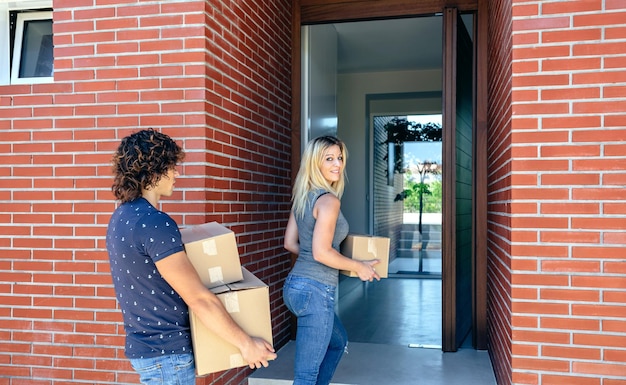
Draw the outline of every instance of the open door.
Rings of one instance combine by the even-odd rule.
[[[442,0],[425,2],[400,0],[377,1],[373,0],[293,0],[292,131],[292,177],[296,175],[300,159],[301,143],[333,127],[332,110],[327,108],[333,88],[327,82],[326,93],[310,91],[308,87],[323,84],[306,74],[316,62],[307,56],[315,45],[315,36],[310,36],[304,27],[332,23],[339,25],[347,22],[396,20],[434,15],[443,18],[443,28],[436,26],[437,32],[443,31],[443,66],[441,71],[443,83],[438,104],[443,115],[443,205],[442,274],[440,318],[442,351],[455,351],[471,333],[475,349],[485,349],[487,338],[486,325],[487,249],[486,212],[487,206],[486,185],[486,118],[487,0]],[[349,164],[367,164],[375,152],[363,144],[370,133],[360,135],[359,142],[349,146],[352,150]],[[347,120],[337,113],[338,133],[345,136],[341,130],[343,121],[360,129],[367,126],[360,119],[369,119],[370,115],[360,103],[357,108],[350,107],[350,115]],[[375,194],[368,179],[352,171],[349,182],[360,190],[356,196],[366,200]],[[336,97],[337,104],[363,100],[372,94],[413,92],[405,88],[372,92],[362,92],[354,97]],[[365,228],[376,215],[364,205],[360,217],[352,221],[358,231],[359,226]],[[476,12],[471,26],[475,33],[469,34],[459,16],[461,12],[468,26],[469,12]],[[376,84],[392,84],[363,80],[353,82],[359,89]],[[441,35],[433,39],[434,27],[419,36],[427,36],[429,41],[441,41]],[[347,210],[353,202],[355,207],[360,200],[351,199],[341,205]],[[340,45],[316,45],[332,50]],[[391,55],[375,55],[379,57],[407,57]],[[414,45],[428,39],[416,38]],[[335,56],[326,51],[325,60]],[[428,83],[437,76],[429,78],[419,84]],[[312,131],[307,129],[304,124],[311,124]],[[403,88],[408,82],[403,81],[399,83]],[[341,30],[337,35],[341,41]],[[315,122],[321,123],[314,129]],[[371,50],[371,56],[378,51]]]
[[[444,351],[456,351],[470,334],[472,329],[473,279],[473,185],[474,175],[473,148],[474,114],[473,47],[472,40],[456,8],[446,8],[444,14],[443,107],[443,136],[444,150],[443,173],[443,200],[444,224],[442,237],[443,261],[442,272],[443,278],[442,293],[444,300],[442,319],[443,334],[442,347]]]

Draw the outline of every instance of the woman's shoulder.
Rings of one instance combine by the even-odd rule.
[[[319,189],[314,189],[310,191],[308,196],[311,201],[315,202],[323,197],[325,198],[323,199],[332,199],[333,197],[338,199],[335,193],[326,189],[318,188]]]
[[[340,205],[340,200],[336,195],[331,192],[326,191],[318,196],[317,200],[315,202],[315,206],[333,209],[339,209]]]

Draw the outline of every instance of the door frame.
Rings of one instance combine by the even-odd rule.
[[[487,349],[487,158],[486,154],[487,144],[487,0],[433,0],[420,2],[401,0],[387,0],[383,2],[376,0],[294,0],[292,14],[292,78],[291,162],[292,180],[295,179],[300,163],[301,139],[301,29],[302,25],[345,21],[370,20],[383,18],[420,16],[443,13],[446,8],[455,8],[459,12],[476,12],[474,27],[475,45],[475,76],[474,153],[475,164],[473,180],[474,189],[473,210],[474,215],[473,232],[473,281],[472,346],[477,349]],[[449,330],[454,313],[445,305],[445,296],[441,298],[444,303],[442,310],[444,342],[449,338]],[[454,293],[456,288],[455,281],[443,276],[442,293]],[[444,213],[444,222],[453,223],[452,212]],[[295,262],[294,255],[291,262]]]

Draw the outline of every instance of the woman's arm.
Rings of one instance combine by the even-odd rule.
[[[284,248],[294,254],[299,254],[299,244],[298,229],[297,225],[293,211],[290,214],[287,226],[285,231],[284,244]]]
[[[340,270],[347,270],[356,272],[361,280],[366,281],[371,281],[374,279],[380,280],[380,276],[375,271],[374,266],[380,262],[379,260],[361,261],[355,260],[344,256],[337,251],[332,246],[332,241],[334,236],[336,224],[340,210],[340,201],[334,194],[324,194],[316,201],[313,212],[316,222],[313,234],[313,256],[315,260],[328,266]]]
[[[268,367],[268,361],[276,358],[273,347],[267,342],[259,338],[251,337],[238,326],[230,316],[217,296],[203,285],[196,271],[183,250],[155,263],[162,276],[182,298],[193,312],[198,316],[205,326],[238,348],[242,354],[243,358],[251,368]]]

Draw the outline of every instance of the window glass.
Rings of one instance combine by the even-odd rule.
[[[19,70],[19,78],[45,77],[53,77],[53,53],[52,30],[52,20],[26,20],[24,23],[24,29]]]

